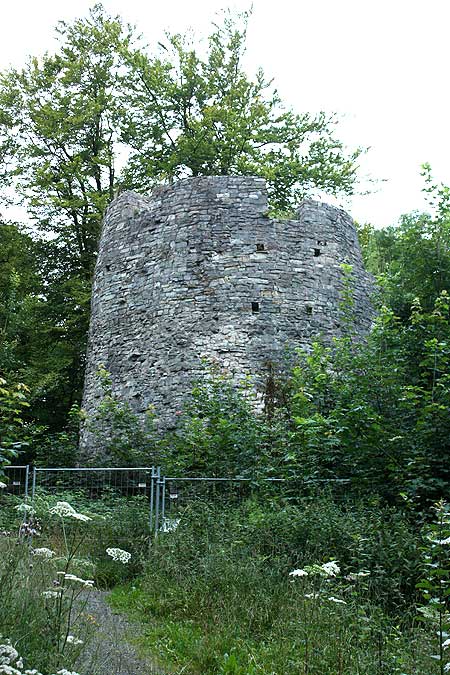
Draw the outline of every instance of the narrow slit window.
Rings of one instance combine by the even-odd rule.
[[[312,315],[313,311],[313,309],[311,305],[307,305],[306,308],[306,312],[308,315]]]
[[[265,249],[265,245],[262,243],[257,243],[256,246],[257,251],[260,252],[264,251]]]
[[[314,257],[319,257],[321,254],[321,249],[317,248],[314,248]]]
[[[257,302],[252,302],[251,305],[252,309],[252,313],[258,313],[259,311],[259,303]]]

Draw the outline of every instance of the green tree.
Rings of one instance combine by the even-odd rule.
[[[359,229],[359,234],[367,269],[377,276],[384,295],[384,302],[390,306],[398,316],[407,321],[410,313],[410,308],[417,297],[424,310],[432,311],[435,301],[443,290],[450,292],[450,188],[433,180],[429,165],[424,165],[422,173],[425,182],[424,191],[428,198],[431,213],[413,213],[404,215],[397,227],[390,227],[380,230],[367,225]]]
[[[41,59],[31,57],[23,70],[11,69],[0,76],[0,154],[1,160],[0,185],[12,185],[41,232],[56,234],[59,246],[70,251],[74,269],[90,279],[96,251],[101,221],[107,203],[113,198],[116,175],[116,146],[123,109],[119,103],[118,90],[122,84],[120,52],[130,43],[131,35],[118,18],[108,18],[100,5],[95,5],[87,18],[76,20],[73,24],[59,23],[57,29],[61,45],[56,55],[45,54]]]
[[[40,281],[34,247],[33,240],[16,225],[11,223],[4,223],[0,222],[0,373],[19,372],[27,358],[26,351],[28,347],[30,316],[37,301],[37,295],[40,289]]]
[[[26,399],[27,387],[21,383],[11,385],[4,379],[0,377],[0,477],[4,476],[1,468],[8,464],[17,454],[22,447],[23,443],[21,436],[21,428],[23,423],[22,416],[24,409],[29,405]]]
[[[317,188],[333,193],[352,193],[356,181],[357,159],[361,150],[346,155],[342,144],[334,135],[336,121],[335,116],[300,114],[285,109],[277,92],[260,69],[252,80],[244,70],[242,63],[245,48],[248,13],[235,18],[226,14],[222,24],[209,36],[207,53],[204,57],[186,36],[168,34],[158,56],[149,55],[139,50],[131,50],[128,59],[131,71],[130,90],[126,94],[131,113],[124,127],[124,140],[133,148],[126,171],[126,183],[140,189],[157,181],[196,175],[257,175],[267,179],[272,208],[284,211],[291,208],[307,194]]]

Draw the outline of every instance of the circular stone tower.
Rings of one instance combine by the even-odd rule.
[[[306,201],[299,206],[296,220],[276,220],[268,218],[267,191],[264,179],[249,177],[197,177],[156,189],[148,198],[129,192],[122,193],[110,206],[105,218],[95,274],[83,406],[89,415],[95,411],[101,396],[96,372],[102,363],[111,374],[113,391],[141,415],[152,404],[163,423],[168,426],[201,369],[201,357],[217,361],[236,378],[251,375],[261,384],[268,364],[280,362],[287,347],[306,346],[321,335],[327,340],[340,334],[340,307],[343,278],[342,263],[351,264],[356,332],[362,335],[368,331],[372,316],[370,296],[373,289],[371,278],[364,270],[356,233],[352,220],[344,211],[318,202]],[[89,434],[83,431],[82,446],[89,448]]]

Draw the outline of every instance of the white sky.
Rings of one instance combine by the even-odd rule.
[[[380,226],[393,224],[402,213],[425,208],[421,189],[420,164],[429,162],[437,179],[450,185],[449,36],[450,0],[253,0],[253,12],[248,35],[248,65],[250,74],[260,65],[273,80],[283,100],[297,111],[335,111],[343,115],[339,136],[349,147],[362,146],[371,148],[361,162],[361,173],[383,180],[372,195],[354,197],[341,203],[360,222],[368,221]],[[93,2],[88,0],[3,0],[0,28],[0,69],[21,65],[27,56],[54,50],[54,26],[59,19],[67,20],[86,15]],[[162,38],[165,29],[182,32],[192,26],[198,34],[207,34],[217,11],[225,7],[248,9],[251,0],[169,0],[165,2],[104,0],[103,4],[108,12],[121,15],[125,21],[135,24],[150,44]]]

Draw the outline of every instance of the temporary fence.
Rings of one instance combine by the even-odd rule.
[[[236,505],[253,495],[282,495],[287,498],[296,498],[314,484],[345,486],[349,481],[345,479],[331,479],[306,482],[280,478],[264,478],[259,480],[243,477],[198,477],[184,476],[178,477],[162,475],[160,467],[51,467],[33,467],[25,465],[6,467],[8,482],[4,492],[23,497],[26,502],[30,498],[33,505],[40,496],[59,497],[63,500],[81,504],[119,504],[119,498],[134,498],[140,509],[145,511],[148,526],[147,533],[156,538],[160,533],[174,530],[188,507],[194,504],[207,504]]]
[[[27,499],[29,495],[29,489],[30,467],[29,465],[10,465],[3,468],[7,480],[6,487],[1,491],[5,494],[12,494],[22,496]]]

